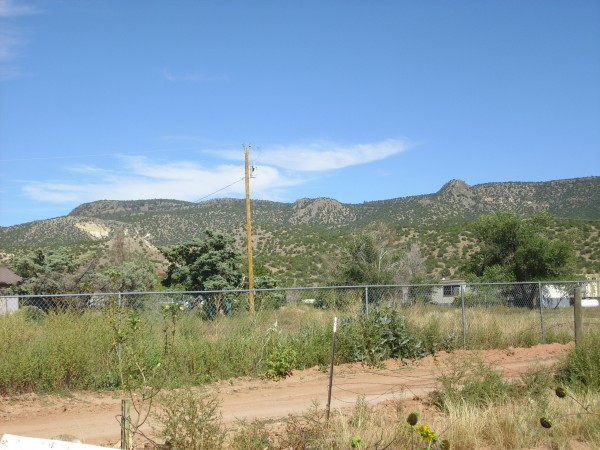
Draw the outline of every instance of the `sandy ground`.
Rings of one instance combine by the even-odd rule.
[[[410,402],[423,397],[435,388],[437,378],[444,370],[449,358],[456,357],[460,358],[475,354],[490,362],[507,377],[515,377],[533,367],[553,365],[568,349],[570,345],[550,344],[525,348],[485,351],[460,351],[450,354],[442,353],[408,364],[397,361],[388,361],[383,369],[367,368],[359,364],[335,366],[331,405],[332,409],[348,407],[354,405],[358,396],[363,395],[371,405],[393,399]],[[0,398],[0,435],[6,433],[30,437],[53,438],[60,435],[75,435],[85,443],[114,446],[120,439],[119,417],[123,392],[74,392],[63,396],[30,394],[17,397]],[[224,422],[230,423],[240,419],[282,419],[291,414],[300,414],[308,410],[316,400],[322,406],[327,404],[328,386],[328,373],[315,368],[295,372],[291,377],[277,382],[257,379],[234,379],[208,385],[205,390],[218,393]],[[147,433],[152,434],[151,428],[145,427]]]

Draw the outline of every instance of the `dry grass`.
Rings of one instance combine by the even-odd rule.
[[[572,410],[582,412],[576,405],[568,405],[549,391],[545,397],[536,401],[526,398],[514,400],[485,407],[477,407],[464,402],[453,404],[445,414],[424,403],[417,405],[421,417],[419,424],[425,423],[438,434],[437,444],[430,447],[439,449],[442,440],[448,440],[453,450],[549,449],[564,450],[575,448],[582,450],[600,449],[600,417],[589,415],[566,415]],[[260,429],[269,437],[262,440],[265,449],[305,448],[332,449],[354,448],[399,450],[427,448],[427,444],[406,421],[411,406],[394,401],[372,406],[359,397],[354,407],[332,411],[329,422],[325,421],[325,409],[315,406],[302,415],[291,417],[284,423],[262,424]],[[554,426],[550,429],[541,428],[540,417],[545,414],[554,417]],[[584,398],[585,402],[600,407],[600,393],[589,393]],[[233,440],[242,433],[248,436],[248,425],[229,434]],[[236,449],[242,445],[238,437]]]
[[[484,349],[518,347],[529,347],[542,342],[541,319],[540,311],[523,308],[493,307],[474,307],[465,309],[465,326],[467,349]],[[410,322],[420,329],[425,329],[430,324],[436,321],[439,325],[439,335],[454,335],[462,348],[463,342],[463,318],[460,308],[442,308],[434,306],[426,305],[407,308],[403,311]],[[573,313],[571,308],[562,308],[558,310],[544,310],[544,331],[546,343],[553,342],[565,343],[573,340]],[[585,311],[588,320],[593,320],[593,312]]]

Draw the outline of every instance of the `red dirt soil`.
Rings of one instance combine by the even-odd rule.
[[[461,358],[476,355],[491,364],[506,377],[514,377],[534,367],[551,366],[568,351],[571,345],[549,344],[527,348],[481,351],[458,351],[451,354],[441,353],[408,364],[393,360],[387,361],[384,369],[376,369],[356,364],[335,366],[331,408],[335,409],[353,406],[361,394],[370,405],[394,399],[409,403],[424,396],[435,388],[437,377],[443,372],[448,359],[454,357]],[[52,438],[61,435],[75,435],[85,443],[114,446],[120,439],[120,426],[118,420],[122,398],[126,398],[122,392],[74,392],[64,396],[27,394],[21,396],[0,398],[0,436],[5,433],[29,437]],[[316,401],[323,406],[327,403],[328,385],[328,373],[314,368],[295,372],[291,377],[277,382],[250,378],[234,379],[206,385],[206,391],[219,393],[224,423],[231,423],[239,419],[285,419],[289,414],[302,414]],[[152,435],[152,429],[147,427],[143,430]]]

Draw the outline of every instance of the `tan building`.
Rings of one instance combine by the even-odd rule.
[[[17,275],[9,269],[5,267],[0,267],[0,295],[10,286],[20,283],[24,279]],[[0,296],[0,314],[5,314],[19,310],[18,309],[18,297],[14,296]]]
[[[17,275],[11,270],[5,267],[0,267],[0,293],[6,288],[12,285],[20,283],[24,279]]]

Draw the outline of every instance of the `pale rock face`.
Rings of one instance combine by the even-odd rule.
[[[80,223],[76,223],[75,226],[79,229],[87,233],[91,236],[96,239],[100,239],[108,237],[110,233],[110,229],[102,225],[97,224],[92,222],[84,222]]]

